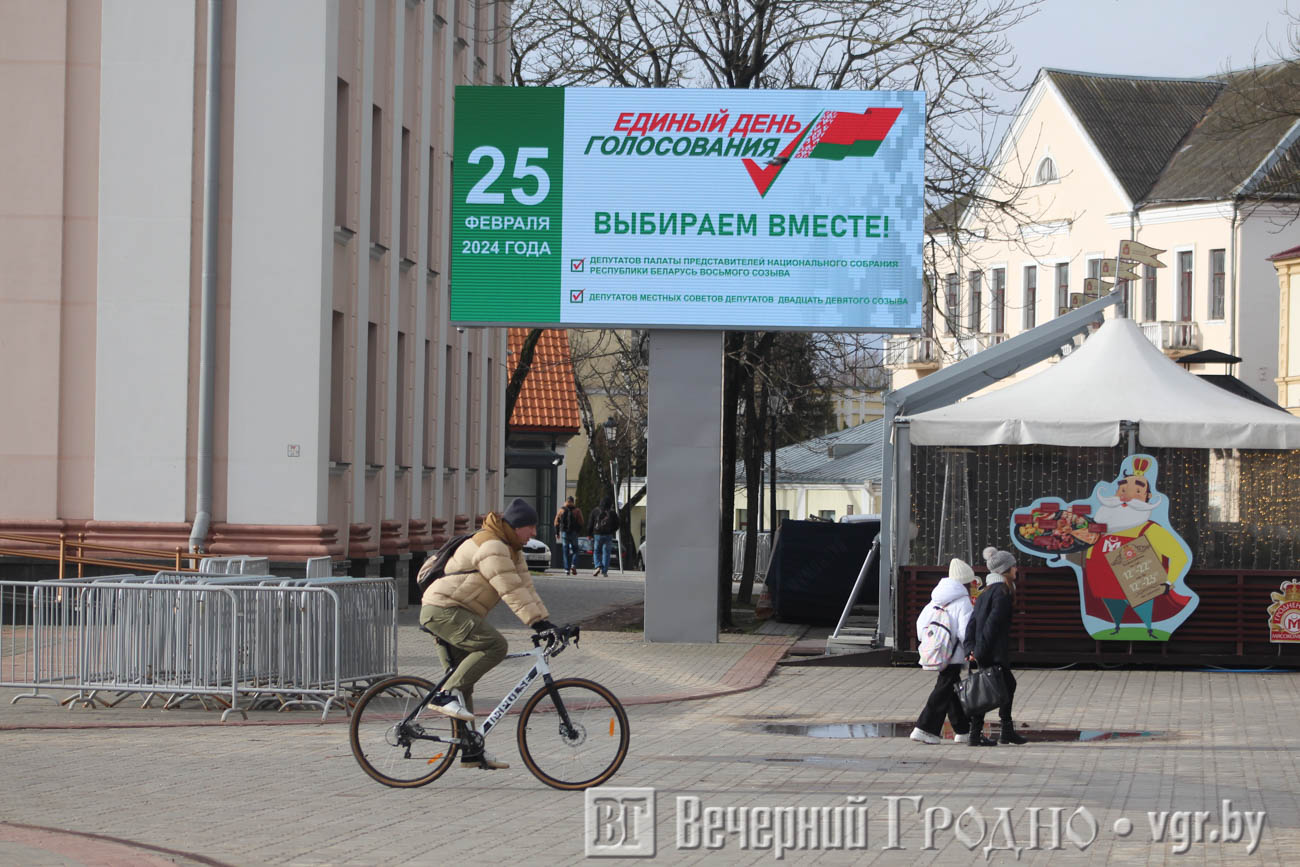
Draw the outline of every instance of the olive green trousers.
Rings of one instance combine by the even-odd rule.
[[[442,688],[447,691],[455,689],[461,692],[467,709],[473,712],[472,695],[474,685],[488,672],[504,659],[508,651],[508,643],[504,636],[482,618],[463,608],[422,605],[419,617],[420,624],[451,646],[450,651],[441,644],[436,645],[438,656],[445,668],[456,668]]]

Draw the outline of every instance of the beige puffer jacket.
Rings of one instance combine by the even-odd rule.
[[[485,522],[485,528],[460,545],[448,563],[443,576],[433,583],[423,594],[422,604],[443,607],[461,607],[481,617],[486,615],[500,600],[504,600],[526,626],[549,617],[548,610],[537,593],[520,549],[512,547],[503,537],[507,535],[514,541],[513,530],[495,514],[490,514]]]

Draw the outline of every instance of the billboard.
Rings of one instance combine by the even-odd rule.
[[[913,331],[921,327],[923,201],[924,93],[900,92],[460,87],[456,88],[450,276],[452,320],[457,323],[611,327]]]

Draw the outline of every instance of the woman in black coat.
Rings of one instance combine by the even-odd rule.
[[[983,737],[984,714],[971,714],[971,746],[994,746],[998,744],[1024,744],[1026,739],[1016,733],[1012,716],[1012,704],[1016,687],[1016,681],[1009,667],[1010,628],[1018,567],[1011,553],[989,546],[982,552],[990,573],[986,579],[986,586],[977,599],[964,641],[969,660],[981,667],[1001,665],[1008,699],[999,709],[1001,724],[999,742]]]

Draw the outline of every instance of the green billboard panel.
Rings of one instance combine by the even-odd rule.
[[[924,95],[919,92],[456,88],[450,314],[456,323],[610,327],[915,331],[921,325],[922,285]]]

